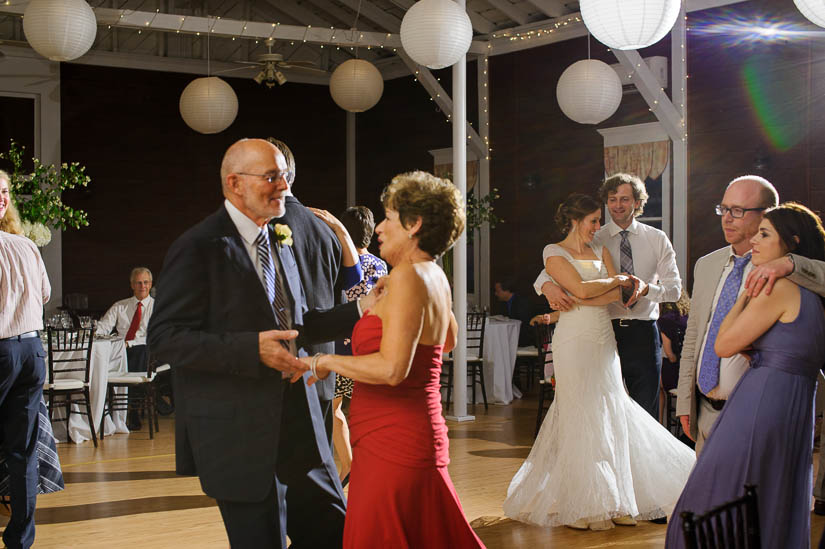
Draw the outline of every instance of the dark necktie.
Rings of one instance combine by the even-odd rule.
[[[140,325],[142,317],[142,302],[138,302],[136,310],[133,316],[124,341],[131,341],[135,339],[136,333]]]
[[[261,265],[263,274],[263,282],[269,301],[273,308],[280,329],[285,330],[289,328],[290,324],[289,314],[287,308],[286,298],[283,291],[278,291],[278,273],[273,263],[270,253],[270,246],[267,227],[265,226],[256,238],[255,242],[258,256],[258,260]],[[281,344],[287,349],[289,349],[289,343],[282,339]]]
[[[620,251],[620,268],[622,273],[635,274],[634,272],[632,250],[628,237],[629,232],[624,230],[620,232],[621,236]],[[633,292],[633,288],[629,287],[622,287],[621,290],[623,303],[627,303]]]

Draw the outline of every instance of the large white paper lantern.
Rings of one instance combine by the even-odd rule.
[[[235,119],[238,111],[238,99],[232,87],[219,77],[202,77],[194,80],[187,85],[180,97],[179,106],[181,115],[186,124],[196,131],[205,134],[213,134],[221,132],[230,126]]]
[[[472,40],[472,24],[465,10],[452,0],[420,0],[410,7],[403,18],[400,30],[401,43],[406,53],[417,63],[433,69],[439,69],[453,65],[468,51]]]
[[[91,47],[96,36],[97,22],[94,12],[85,0],[31,0],[24,11],[23,26],[26,38],[33,49],[48,59],[55,61],[69,61],[84,55]]]
[[[373,107],[380,99],[383,93],[384,85],[382,75],[374,65],[367,61],[360,59],[351,59],[338,66],[331,76],[329,85],[331,95],[336,104],[343,109],[352,112],[363,112]]]
[[[821,0],[794,0],[795,4],[801,13],[809,20],[818,26],[825,27],[825,3]]]
[[[580,0],[580,11],[586,27],[595,38],[609,47],[621,50],[637,49],[647,47],[659,41],[672,29],[680,12],[681,0]]]
[[[617,110],[622,98],[622,84],[616,72],[607,64],[598,60],[589,59],[575,62],[563,72],[558,82],[556,92],[559,105],[564,114],[570,119],[583,124],[597,124],[608,118]]]

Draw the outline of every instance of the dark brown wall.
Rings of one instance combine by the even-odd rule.
[[[229,79],[240,100],[239,118],[225,133],[206,137],[186,128],[178,113],[178,95],[194,76],[63,64],[62,69],[63,159],[86,163],[94,182],[88,191],[67,196],[72,205],[89,210],[92,226],[64,235],[64,292],[88,292],[92,306],[101,308],[129,293],[126,277],[133,264],[146,264],[158,273],[168,244],[184,230],[220,205],[218,166],[224,149],[238,137],[275,135],[291,145],[299,162],[295,194],[305,202],[339,212],[345,204],[345,113],[330,100],[327,87],[293,84],[270,90],[241,79]],[[762,14],[807,26],[790,1],[773,11],[777,2],[756,1],[690,14],[688,45],[689,75],[689,263],[724,244],[713,209],[729,179],[745,173],[761,173],[775,182],[783,199],[796,199],[825,210],[825,129],[825,45],[813,39],[762,45],[736,45],[695,32],[703,23]],[[492,279],[513,276],[524,294],[541,266],[540,254],[544,244],[560,239],[552,219],[556,206],[572,191],[594,192],[602,177],[602,138],[593,127],[573,123],[562,114],[555,99],[556,82],[565,68],[588,55],[585,38],[490,58],[491,182],[502,194],[495,208],[505,222],[492,232]],[[428,150],[451,146],[451,129],[421,86],[409,77],[386,82],[383,99],[372,110],[357,116],[358,202],[369,205],[381,219],[379,193],[397,172],[433,166]],[[599,126],[612,127],[654,120],[639,94],[625,95],[618,112]],[[592,57],[615,63],[611,52],[592,39]],[[670,56],[668,39],[639,53]],[[527,176],[537,176],[540,184],[535,190],[523,185]],[[474,66],[468,66],[468,91],[474,92]],[[450,70],[438,74],[448,92]]]
[[[819,210],[825,210],[825,61],[825,44],[818,38],[768,44],[732,44],[730,38],[699,34],[697,28],[741,18],[748,22],[759,16],[814,30],[788,1],[777,9],[776,2],[757,0],[747,3],[689,14],[688,54],[689,196],[689,270],[699,257],[725,244],[713,207],[720,199],[727,181],[742,174],[759,173],[776,184],[782,200],[799,200]],[[491,98],[492,185],[500,189],[502,198],[496,203],[497,212],[507,221],[492,232],[492,279],[513,275],[522,291],[531,295],[530,285],[541,267],[540,253],[544,245],[562,238],[552,220],[557,205],[572,192],[594,192],[603,176],[602,138],[593,127],[570,122],[561,112],[555,98],[555,85],[564,69],[587,54],[586,38],[490,58]],[[624,96],[619,111],[599,127],[612,127],[655,120],[638,93]],[[669,38],[639,52],[642,56],[663,55],[669,57]],[[611,64],[617,61],[602,45],[592,41],[592,56]],[[529,191],[523,184],[525,176],[538,173],[542,187]]]
[[[240,100],[237,120],[224,133],[203,136],[186,127],[178,112],[178,100],[182,90],[194,77],[190,75],[63,64],[61,70],[63,159],[83,162],[93,180],[88,191],[67,193],[67,202],[89,212],[90,227],[63,234],[63,293],[80,292],[89,294],[91,308],[106,308],[112,301],[129,295],[128,275],[131,268],[142,263],[159,275],[166,249],[181,232],[215,210],[220,205],[219,166],[224,150],[237,139],[248,136],[274,136],[290,144],[298,163],[294,194],[305,203],[338,212],[346,206],[346,113],[333,103],[326,86],[289,84],[270,90],[249,80],[229,79]],[[380,190],[399,171],[432,168],[430,149],[450,146],[450,128],[420,85],[409,78],[387,82],[382,100],[373,110],[357,115],[358,201],[377,209]]]

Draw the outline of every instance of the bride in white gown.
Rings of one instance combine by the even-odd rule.
[[[608,529],[615,523],[633,525],[636,519],[662,518],[672,509],[684,486],[695,460],[694,452],[674,437],[628,395],[623,385],[614,334],[605,304],[622,299],[620,286],[633,286],[633,277],[617,275],[608,250],[590,244],[600,225],[601,204],[589,196],[574,193],[560,206],[555,220],[567,235],[562,242],[548,245],[543,252],[546,270],[566,291],[579,299],[578,306],[561,314],[552,341],[556,381],[556,395],[529,455],[511,482],[504,505],[505,514],[513,519],[543,526],[567,525],[575,528]]]

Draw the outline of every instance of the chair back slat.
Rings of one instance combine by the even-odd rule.
[[[55,376],[75,378],[79,377],[77,373],[82,373],[84,383],[88,384],[90,380],[90,366],[93,341],[93,331],[89,329],[65,329],[48,327],[48,377],[50,385],[55,382]]]
[[[467,348],[468,352],[475,349],[479,358],[483,353],[483,346],[487,315],[486,311],[482,312],[467,312]]]
[[[734,500],[716,507],[702,515],[696,515],[692,512],[686,511],[681,514],[685,546],[689,549],[728,549],[732,548],[759,549],[761,544],[758,513],[758,502],[755,485],[745,485],[745,495]]]

